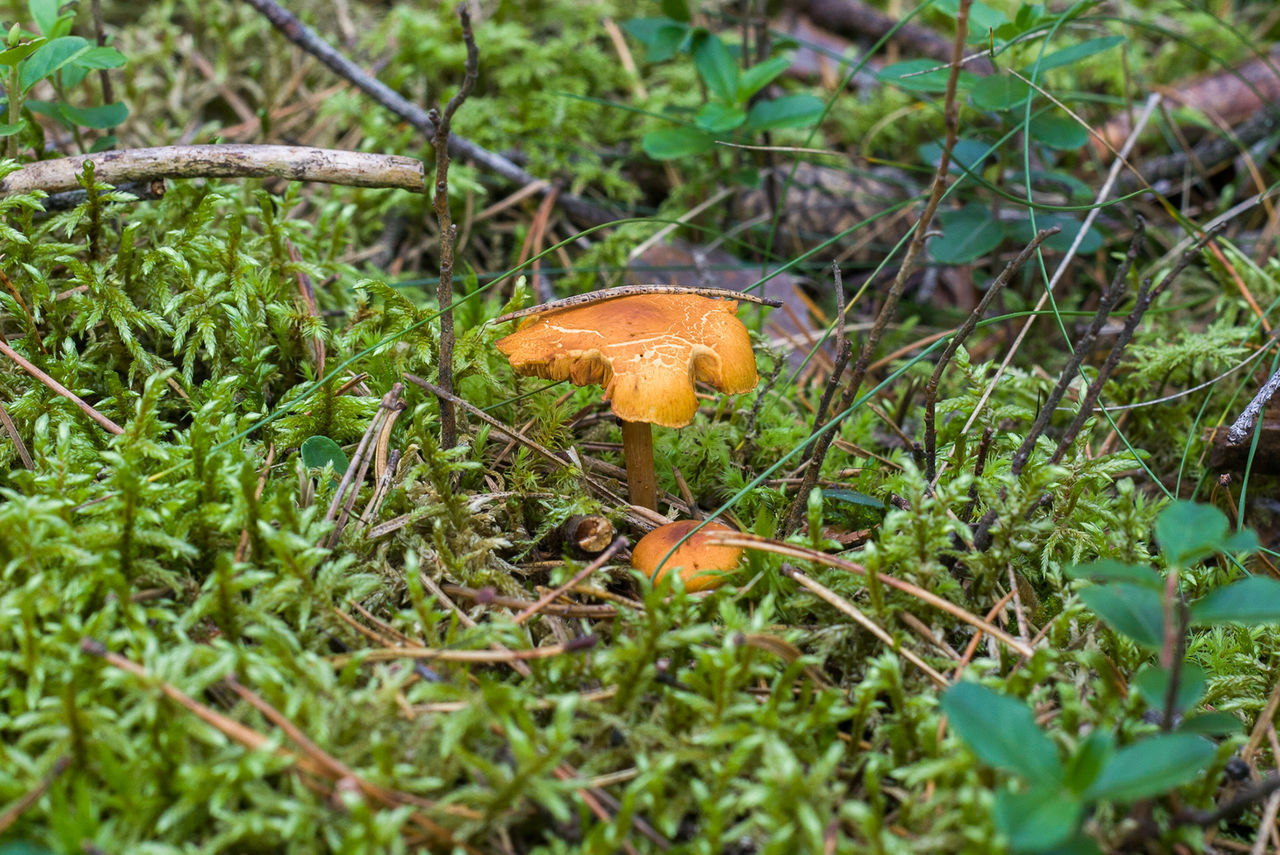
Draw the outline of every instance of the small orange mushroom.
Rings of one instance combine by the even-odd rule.
[[[737,300],[718,300],[691,294],[652,293],[629,295],[543,313],[514,333],[499,340],[497,346],[518,374],[572,382],[576,385],[600,385],[622,425],[624,454],[631,502],[656,510],[656,478],[654,472],[651,424],[678,428],[690,424],[698,407],[693,383],[699,379],[730,395],[752,391],[759,381],[748,331],[736,316]]]
[[[662,560],[681,539],[701,522],[697,520],[683,520],[664,525],[648,533],[637,542],[632,552],[632,566],[649,576],[656,583],[670,570],[678,567],[687,591],[702,591],[720,586],[740,562],[743,550],[738,547],[707,544],[707,537],[713,533],[734,532],[728,526],[715,522],[708,523],[683,542],[661,566]]]

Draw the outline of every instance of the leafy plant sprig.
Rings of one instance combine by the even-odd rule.
[[[763,89],[778,78],[792,64],[788,56],[775,56],[741,69],[734,48],[704,27],[694,25],[686,0],[663,0],[663,17],[635,19],[624,23],[624,29],[645,46],[648,62],[665,62],[681,53],[687,53],[692,59],[706,96],[692,123],[657,129],[645,134],[642,141],[643,150],[655,159],[666,160],[702,154],[711,150],[718,139],[746,139],[755,134],[777,129],[809,126],[821,116],[824,106],[822,99],[806,92],[768,98],[756,97]]]
[[[1080,599],[1114,631],[1146,650],[1162,652],[1160,665],[1147,664],[1132,681],[1133,689],[1154,711],[1163,731],[1118,748],[1115,734],[1097,728],[1081,739],[1063,761],[1057,746],[1037,724],[1032,711],[1021,701],[973,682],[959,683],[943,695],[942,706],[957,733],[986,765],[1013,773],[1020,782],[997,793],[994,821],[1014,852],[1101,852],[1081,828],[1093,805],[1103,802],[1134,802],[1166,795],[1198,778],[1218,753],[1214,743],[1205,738],[1239,732],[1240,721],[1226,712],[1193,712],[1203,700],[1207,676],[1199,666],[1181,661],[1188,626],[1280,624],[1280,581],[1255,575],[1218,587],[1188,605],[1184,600],[1179,579],[1210,556],[1253,552],[1259,544],[1252,530],[1230,532],[1227,518],[1214,507],[1179,501],[1163,510],[1156,521],[1156,535],[1166,567],[1164,575],[1145,565],[1104,560],[1068,569],[1069,575],[1095,583],[1079,592]]]

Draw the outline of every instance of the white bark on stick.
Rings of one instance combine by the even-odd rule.
[[[111,151],[32,163],[10,174],[0,182],[0,193],[27,192],[38,189],[50,193],[78,189],[77,175],[81,175],[85,161],[94,161],[96,179],[112,184],[168,178],[206,178],[215,177],[248,178],[276,177],[290,180],[370,187],[406,189],[415,192],[425,192],[424,169],[422,162],[410,157],[295,146],[230,144],[159,147]]]

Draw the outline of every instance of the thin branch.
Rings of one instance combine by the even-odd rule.
[[[1029,244],[1008,264],[991,284],[977,306],[969,315],[964,323],[951,339],[936,365],[926,386],[925,423],[926,483],[931,486],[936,476],[936,405],[937,391],[943,372],[958,349],[973,331],[985,313],[990,304],[1017,271],[1045,239],[1061,230],[1056,226],[1050,229],[1040,230]]]
[[[34,162],[6,176],[0,183],[0,193],[30,192],[36,190],[54,193],[78,189],[85,162],[94,162],[96,179],[116,186],[128,182],[146,182],[167,178],[261,178],[266,177],[364,187],[403,189],[415,192],[425,191],[424,169],[421,161],[410,157],[297,146],[230,144],[150,147],[112,151]]]
[[[273,26],[292,42],[318,59],[335,73],[352,83],[392,113],[412,126],[428,138],[435,137],[435,127],[427,112],[367,73],[306,26],[274,0],[243,0],[270,21]],[[447,145],[451,155],[470,161],[513,184],[528,185],[539,181],[513,162],[470,141],[450,134]],[[617,219],[613,213],[583,198],[562,193],[559,198],[560,206],[574,218],[596,226]]]
[[[956,15],[956,31],[944,102],[946,139],[931,185],[929,199],[913,231],[906,253],[873,326],[865,340],[837,410],[843,412],[850,407],[863,383],[873,354],[896,309],[906,284],[924,247],[930,224],[946,188],[952,151],[958,138],[958,115],[957,84],[963,57],[971,0],[961,0]],[[807,505],[809,494],[818,480],[821,468],[836,432],[832,429],[818,437],[811,450],[807,468],[782,530],[784,535],[798,529]]]
[[[519,624],[536,614],[559,597],[605,565],[621,549],[629,545],[626,536],[617,536],[603,553],[585,566],[569,580],[560,586],[551,590],[537,601],[523,610],[512,619],[514,623]]]
[[[110,433],[120,435],[124,433],[124,429],[98,411],[19,354],[5,343],[0,340],[0,352],[7,356],[25,371],[57,394],[71,401],[84,413]]]
[[[433,205],[441,235],[440,272],[437,289],[440,323],[437,372],[440,385],[448,394],[453,394],[453,354],[455,342],[452,277],[457,230],[451,219],[448,191],[449,141],[452,118],[470,94],[478,77],[479,54],[471,24],[470,15],[465,3],[459,3],[458,10],[467,55],[463,82],[442,113],[434,107],[428,115],[435,128],[431,141],[435,152],[435,189]],[[456,446],[457,427],[456,412],[453,403],[444,397],[439,397],[440,423],[440,445],[444,451]]]
[[[944,598],[912,583],[881,573],[870,571],[862,565],[820,551],[743,532],[724,532],[716,530],[704,534],[704,542],[710,545],[734,546],[742,548],[769,552],[798,560],[811,561],[866,577],[898,590],[947,613],[997,639],[1021,655],[1030,658],[1033,654],[1032,648],[998,627]]]
[[[19,458],[25,468],[32,471],[35,467],[33,460],[7,409],[0,402],[0,423],[14,444]]]
[[[436,649],[423,647],[368,649],[354,654],[341,654],[329,657],[329,661],[337,668],[343,667],[350,662],[356,660],[367,663],[406,659],[479,664],[500,664],[515,661],[539,660],[587,650],[595,646],[599,639],[594,635],[587,635],[565,643],[522,650],[472,650]]]
[[[880,640],[887,646],[917,667],[942,689],[950,684],[943,675],[931,667],[912,651],[904,647],[891,635],[846,599],[817,582],[799,570],[784,563],[780,569],[781,575],[794,581],[853,620]]]

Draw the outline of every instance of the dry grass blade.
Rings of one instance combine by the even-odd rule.
[[[796,569],[784,564],[781,570],[782,574],[808,590],[850,618],[879,639],[892,650],[917,667],[940,687],[945,687],[949,685],[946,678],[926,663],[915,653],[901,646],[895,638],[859,610],[855,605]]]
[[[32,471],[35,467],[33,460],[12,419],[6,408],[0,403],[0,423],[14,444],[19,458],[25,468]]]
[[[815,550],[746,533],[713,531],[704,536],[704,541],[709,544],[732,546],[774,553],[798,560],[811,561],[864,576],[871,574],[861,565]],[[998,627],[943,598],[911,583],[878,572],[874,577],[881,582],[945,612],[995,638],[1025,657],[1032,657],[1033,651],[1029,646]]]
[[[63,756],[57,759],[49,773],[35,786],[19,798],[0,814],[0,836],[16,822],[23,812],[40,799],[49,788],[53,782],[70,764],[70,758]]]
[[[406,648],[372,649],[353,654],[342,654],[329,657],[329,661],[336,667],[341,667],[358,658],[361,662],[378,662],[408,659],[480,664],[500,664],[516,661],[545,659],[586,650],[594,647],[598,640],[596,635],[588,635],[563,644],[552,645],[525,650],[496,651],[492,650],[456,650],[433,648]]]
[[[71,401],[84,413],[109,432],[116,435],[123,435],[124,429],[98,411],[19,354],[5,343],[0,340],[0,352],[7,356],[30,375],[59,395]]]
[[[513,618],[513,623],[520,624],[540,611],[576,585],[582,582],[592,574],[609,562],[618,551],[628,545],[628,540],[622,536],[617,536],[605,551],[595,559],[584,567],[567,582],[550,591],[536,602],[527,607]]]

